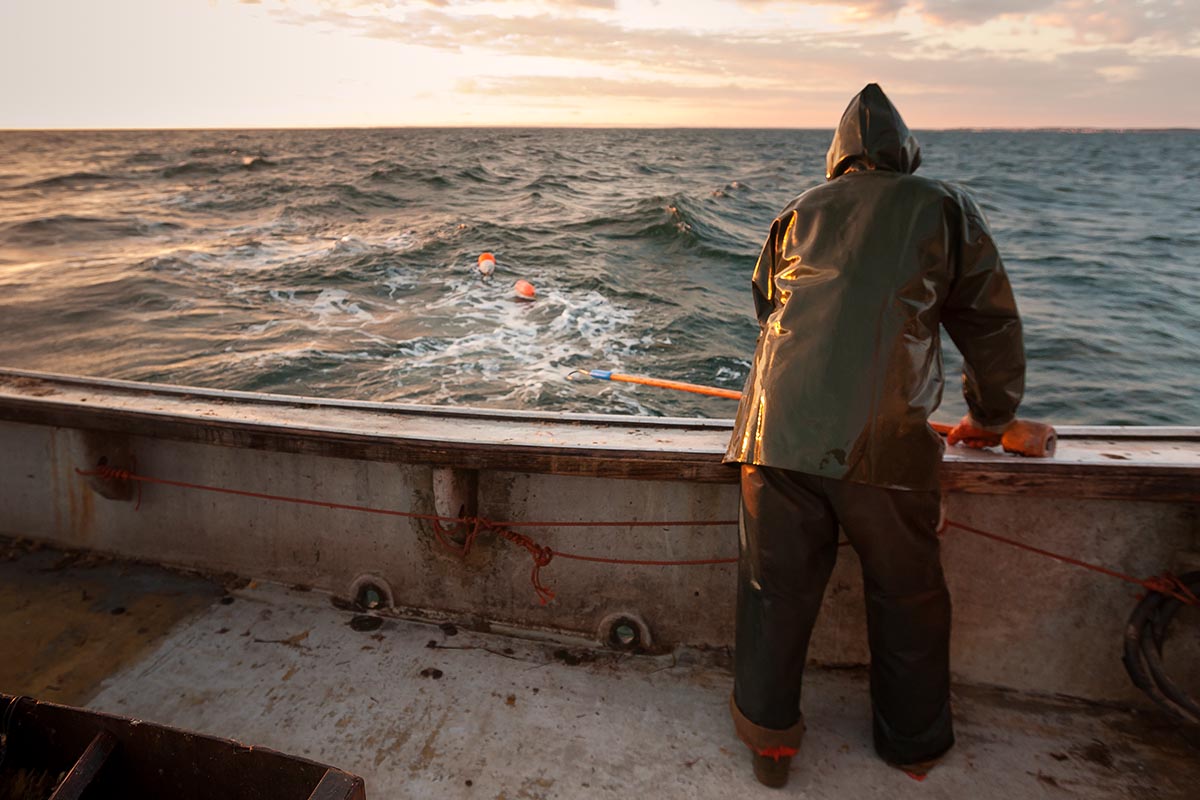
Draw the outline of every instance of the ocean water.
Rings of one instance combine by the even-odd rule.
[[[822,180],[830,131],[718,130],[397,129],[393,130],[0,132],[0,366],[220,388],[400,402],[625,414],[731,417],[734,402],[629,385],[565,380],[572,369],[600,368],[741,389],[757,337],[748,279],[771,219],[793,196]],[[924,175],[957,181],[981,201],[1006,261],[1025,322],[1030,375],[1022,414],[1062,424],[1199,424],[1200,409],[1200,132],[947,132],[922,132]],[[961,415],[956,356],[947,337],[947,387],[941,419]],[[489,280],[474,270],[480,252],[495,252],[499,267]],[[511,287],[521,277],[538,287],[533,303],[515,298]]]

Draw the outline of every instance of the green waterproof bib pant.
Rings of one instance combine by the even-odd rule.
[[[839,525],[861,559],[867,606],[875,745],[883,759],[902,765],[935,759],[953,744],[949,691],[950,604],[938,551],[939,470],[944,444],[927,422],[943,396],[941,333],[945,329],[964,357],[963,392],[972,417],[979,425],[998,429],[1013,419],[1023,393],[1025,366],[1021,324],[1009,282],[981,210],[969,194],[950,184],[917,176],[920,147],[883,91],[873,83],[856,96],[843,115],[827,156],[827,181],[801,194],[775,218],[750,281],[760,333],[724,461],[741,465],[742,509],[733,714],[739,736],[759,753],[797,747],[803,730],[799,704],[807,646],[836,556]]]
[[[763,729],[760,750],[787,744],[785,731],[802,729],[800,706],[801,685],[809,641],[838,551],[839,525],[861,559],[871,653],[871,691],[875,748],[890,763],[907,764],[937,757],[954,744],[949,703],[949,640],[951,605],[939,558],[938,523],[941,503],[939,492],[894,490],[753,465],[743,465],[735,671],[735,714]]]

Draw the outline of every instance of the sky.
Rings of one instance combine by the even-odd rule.
[[[1000,127],[1130,128],[1200,127],[1200,0],[486,0],[0,0],[0,128],[158,128],[524,125],[832,128],[852,95],[868,82],[880,82],[913,128]]]

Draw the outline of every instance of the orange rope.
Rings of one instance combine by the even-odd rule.
[[[555,555],[561,558],[589,562],[641,566],[692,566],[726,564],[738,563],[738,558],[703,559],[689,560],[646,560],[620,559],[589,556],[558,552],[556,550]]]
[[[671,527],[725,525],[737,525],[736,521],[690,520],[595,522],[577,521],[495,522],[482,517],[453,517],[323,501],[151,477],[107,466],[101,466],[91,470],[75,470],[80,476],[95,476],[112,480],[127,480],[142,483],[148,483],[266,500],[424,520],[430,522],[435,535],[444,548],[463,559],[467,558],[478,536],[484,533],[491,533],[527,550],[533,560],[531,582],[540,603],[545,605],[555,597],[555,593],[542,583],[540,570],[556,557],[574,560],[641,566],[687,566],[736,563],[738,558],[670,561],[656,561],[611,559],[560,552],[539,544],[532,538],[509,529],[514,527]],[[444,522],[466,527],[461,545],[452,540],[459,533],[444,526]]]
[[[736,520],[703,520],[645,521],[633,520],[629,521],[506,521],[501,524],[511,528],[552,527],[661,527],[684,526],[730,526],[738,524]]]
[[[400,511],[271,494],[158,478],[137,474],[127,470],[103,466],[91,470],[75,470],[80,476],[97,476],[105,479],[124,480],[212,492],[237,496],[314,506],[337,510],[346,510],[428,520],[451,521],[461,521],[460,518]]]
[[[736,525],[735,521],[689,520],[596,522],[576,521],[536,522],[496,522],[480,517],[453,517],[322,501],[157,478],[102,465],[92,470],[75,470],[80,476],[96,476],[106,479],[139,482],[138,507],[141,503],[140,483],[147,483],[275,501],[424,520],[431,522],[435,535],[444,547],[465,560],[480,533],[491,533],[527,550],[533,560],[531,582],[542,605],[555,598],[555,593],[542,583],[540,570],[551,563],[555,557],[586,562],[635,566],[691,566],[737,564],[738,558],[679,560],[656,560],[624,559],[582,555],[557,551],[511,529],[515,527],[681,527],[685,526]],[[938,534],[951,527],[1075,566],[1103,574],[1174,598],[1187,605],[1200,605],[1200,599],[1176,577],[1169,573],[1142,579],[946,519]],[[465,526],[462,545],[456,544],[451,538],[457,533],[442,526],[443,521]]]
[[[1174,598],[1187,605],[1199,605],[1200,601],[1194,593],[1176,577],[1169,573],[1144,579],[1140,579],[1114,570],[1020,542],[1016,540],[946,519],[943,528],[951,527],[1068,564],[1112,577]]]

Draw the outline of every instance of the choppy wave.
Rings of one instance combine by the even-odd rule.
[[[59,214],[0,225],[0,241],[26,247],[44,247],[109,239],[117,239],[163,235],[183,228],[181,224],[170,221],[123,217],[97,217],[68,214]]]
[[[444,188],[452,185],[451,179],[441,174],[433,167],[415,168],[408,165],[385,163],[374,165],[367,177],[367,181],[382,183],[417,183],[434,188]]]
[[[164,178],[190,177],[197,176],[212,176],[220,174],[223,170],[221,166],[205,162],[195,162],[185,161],[166,167],[159,171],[159,175]],[[232,166],[226,166],[223,171],[228,171]]]
[[[111,176],[105,174],[83,171],[78,171],[35,180],[17,187],[27,189],[39,189],[63,187],[77,187],[106,182],[112,180]]]
[[[747,281],[772,216],[797,193],[821,181],[828,133],[807,131],[415,130],[386,131],[237,131],[0,133],[0,365],[239,389],[417,402],[653,414],[729,416],[730,402],[616,384],[566,382],[572,368],[602,367],[737,388],[745,380],[756,336]],[[1063,423],[1194,424],[1200,411],[1200,283],[1200,215],[1191,178],[1200,166],[1200,133],[1093,133],[1084,148],[1073,133],[948,132],[924,134],[926,175],[959,181],[981,201],[1005,256],[1025,318],[1030,369],[1027,412]],[[496,275],[484,280],[475,270],[476,256],[485,249],[498,255]],[[538,286],[537,301],[521,301],[511,291],[517,277]],[[950,379],[944,416],[962,411]]]

